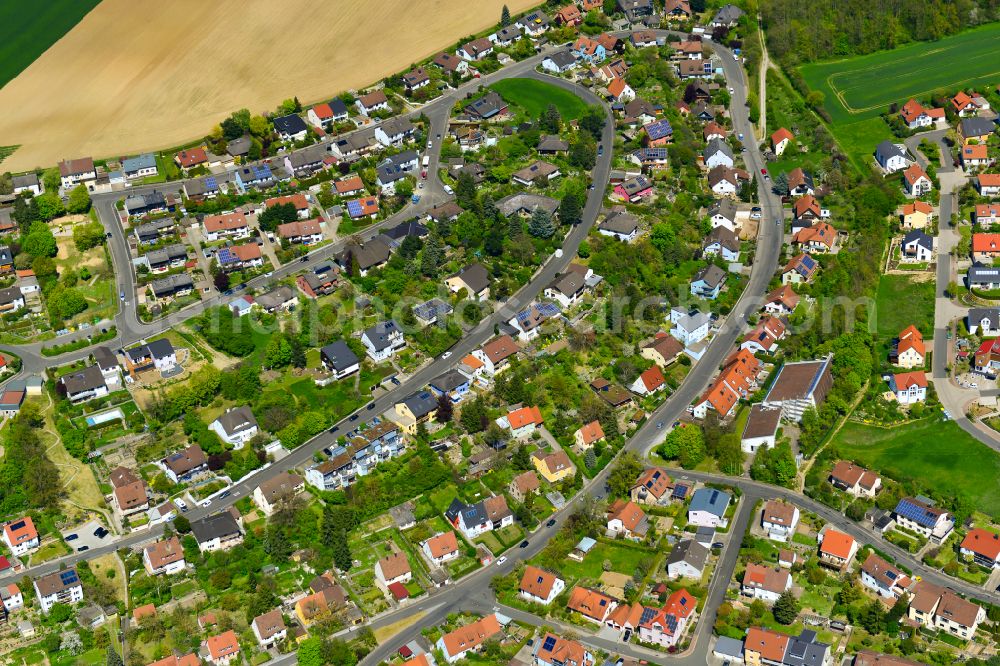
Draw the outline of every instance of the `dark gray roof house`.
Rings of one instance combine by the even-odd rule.
[[[623,212],[611,215],[601,222],[598,229],[620,234],[628,235],[633,233],[638,229],[639,223],[638,218],[630,213]]]
[[[359,358],[344,341],[338,340],[321,348],[320,353],[321,358],[324,364],[336,371],[341,371],[351,367],[359,363]]]
[[[65,375],[60,380],[70,397],[104,387],[106,384],[103,374],[98,366],[93,365],[87,367],[81,371]]]
[[[975,117],[963,118],[960,122],[959,129],[962,137],[966,139],[987,136],[991,135],[996,128],[995,121],[991,119]]]
[[[904,159],[908,159],[906,152],[890,140],[884,140],[877,145],[876,152],[876,156],[880,163],[884,163],[889,159],[893,157],[899,157]]]
[[[473,294],[479,294],[484,290],[490,286],[490,276],[486,267],[479,263],[475,263],[464,267],[452,276],[459,278],[464,282]]]
[[[222,512],[191,523],[191,529],[199,544],[207,543],[215,539],[225,539],[240,534],[240,528],[235,518],[227,511]]]
[[[290,114],[285,116],[275,117],[272,121],[275,128],[279,135],[286,139],[294,136],[300,133],[308,131],[308,127],[304,120],[296,114]]]
[[[728,4],[719,9],[712,20],[711,25],[716,26],[732,26],[744,15],[744,11],[732,4]]]
[[[667,560],[667,566],[680,562],[686,562],[694,568],[700,571],[704,569],[709,554],[709,550],[694,540],[686,540],[677,544],[670,553]]]
[[[156,298],[166,298],[182,292],[190,292],[194,286],[193,281],[190,275],[185,272],[180,274],[172,275],[154,281],[149,285],[151,290]]]
[[[487,94],[468,105],[464,108],[465,112],[474,117],[486,120],[498,115],[502,115],[507,109],[507,104],[499,94],[494,91],[487,92]]]
[[[429,384],[432,388],[442,393],[447,393],[469,382],[467,377],[455,369],[451,369],[431,380]]]
[[[242,136],[227,143],[226,152],[233,157],[240,157],[247,154],[252,144],[252,139],[248,136]]]
[[[380,322],[364,330],[364,335],[370,342],[376,351],[381,351],[391,346],[393,334],[402,332],[395,320],[390,319],[383,322]]]
[[[218,417],[216,420],[227,435],[231,437],[251,429],[257,428],[258,424],[249,405],[236,408],[230,409]]]
[[[337,261],[345,271],[350,270],[351,258],[357,261],[360,270],[366,270],[380,265],[388,261],[390,254],[390,248],[387,243],[379,238],[375,238],[362,245],[351,244],[339,255]]]
[[[295,291],[289,286],[283,285],[266,293],[256,297],[255,301],[260,307],[269,312],[283,306],[287,303],[295,300]]]
[[[518,193],[504,197],[495,203],[501,213],[508,217],[514,214],[531,215],[537,207],[551,215],[555,213],[559,206],[559,201],[553,198],[542,195],[523,193]]]
[[[419,420],[427,416],[437,409],[437,399],[435,395],[428,391],[417,391],[400,401],[405,404],[415,418]]]

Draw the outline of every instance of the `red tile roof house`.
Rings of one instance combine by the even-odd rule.
[[[661,390],[665,387],[665,379],[662,372],[658,366],[654,365],[640,374],[630,388],[634,393],[645,396]]]
[[[552,603],[565,588],[565,582],[554,574],[534,566],[526,566],[519,585],[519,595],[527,601],[544,605]]]
[[[543,418],[538,407],[523,407],[509,413],[506,417],[502,417],[498,421],[498,425],[509,429],[511,433],[512,437],[519,439],[529,436],[535,431],[536,427],[543,424]],[[505,420],[505,424],[500,422]]]
[[[771,141],[772,149],[775,155],[782,155],[794,139],[794,135],[784,127],[780,128],[771,135]]]
[[[829,528],[821,534],[819,550],[820,563],[841,571],[846,570],[858,549],[858,544],[852,537],[837,530]]]
[[[576,26],[582,23],[583,17],[578,7],[574,4],[569,4],[559,9],[555,14],[555,20],[558,25]]]
[[[784,315],[791,314],[798,306],[800,298],[794,291],[790,285],[784,285],[769,293],[766,298],[763,309],[766,313],[774,315]]]
[[[975,262],[991,263],[994,258],[1000,257],[1000,233],[975,233],[972,237],[972,257]]]
[[[799,246],[803,249],[821,252],[831,252],[835,246],[838,234],[837,230],[833,226],[826,222],[821,221],[798,231],[793,238],[792,243]]]
[[[965,145],[961,147],[960,158],[963,168],[982,167],[990,166],[993,162],[989,155],[989,147],[985,144],[976,144],[972,145]]]
[[[926,401],[927,381],[926,374],[922,371],[912,371],[890,375],[888,381],[889,389],[895,396],[898,403],[907,405]]]
[[[174,161],[181,169],[190,169],[199,165],[207,163],[208,160],[206,148],[199,147],[191,149],[182,150],[175,154]]]
[[[991,226],[1000,223],[1000,204],[991,203],[989,204],[977,204],[974,209],[973,218],[974,224],[985,226]]]
[[[874,497],[881,488],[881,480],[879,476],[871,471],[847,461],[838,461],[834,466],[829,477],[830,483],[835,487],[857,497]]]
[[[976,176],[975,187],[981,196],[993,196],[1000,195],[1000,174],[979,174]]]
[[[586,619],[601,625],[607,619],[608,615],[617,605],[617,601],[611,597],[597,591],[578,586],[572,590],[567,605],[568,609],[579,613]]]
[[[792,585],[792,579],[788,571],[780,568],[772,568],[754,563],[748,563],[741,584],[741,593],[749,597],[772,603],[778,600],[782,593],[790,589]]]
[[[412,578],[412,572],[410,564],[406,555],[404,552],[397,552],[382,558],[376,563],[374,572],[377,584],[384,588],[393,583],[404,583],[409,582]]]
[[[672,480],[664,469],[657,467],[651,467],[644,470],[637,479],[630,490],[630,497],[635,503],[651,505],[665,505],[669,503],[674,487]]]
[[[934,108],[928,109],[924,107],[914,99],[910,99],[900,110],[900,116],[907,125],[909,129],[916,129],[922,127],[928,127],[936,123],[940,124],[946,122],[946,117],[944,109],[940,108]]]
[[[599,421],[596,420],[584,425],[574,432],[574,441],[577,447],[584,449],[593,447],[595,443],[604,439],[605,435]]]
[[[609,532],[613,532],[617,535],[623,535],[626,539],[639,540],[645,538],[649,528],[648,519],[643,510],[633,502],[619,499],[607,508],[607,528]]]
[[[904,188],[907,194],[914,197],[923,195],[931,191],[933,187],[933,183],[920,166],[916,164],[912,164],[903,171],[903,180]]]
[[[436,535],[423,542],[422,549],[427,557],[435,564],[440,565],[459,556],[458,544],[456,536],[454,532],[448,531]]]
[[[978,564],[987,568],[993,569],[1000,566],[1000,535],[982,528],[974,528],[969,531],[960,545],[960,552],[964,557],[971,558]]]
[[[464,658],[470,652],[476,651],[488,640],[501,633],[501,627],[496,615],[492,614],[481,619],[458,628],[453,631],[443,635],[438,639],[436,646],[443,654],[449,664]]]
[[[278,236],[282,239],[287,240],[293,244],[311,245],[323,241],[323,234],[320,222],[317,218],[316,220],[299,221],[282,224],[277,227]]]
[[[307,219],[310,215],[311,210],[309,202],[305,195],[301,193],[296,194],[269,198],[264,201],[264,209],[274,206],[292,204],[295,208],[298,219],[303,220]]]
[[[334,114],[329,103],[323,103],[313,106],[307,113],[307,121],[315,127],[322,128],[327,126],[334,120]]]
[[[30,516],[27,516],[4,524],[3,539],[14,555],[22,556],[39,547],[40,543],[39,535]]]
[[[206,642],[208,655],[208,660],[217,666],[225,666],[238,659],[240,655],[240,648],[236,634],[232,629],[221,634],[209,637]]]
[[[239,240],[250,236],[250,228],[245,215],[242,211],[224,214],[206,216],[202,222],[206,241],[213,242],[225,237]]]

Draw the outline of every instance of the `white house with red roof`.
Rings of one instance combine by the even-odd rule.
[[[595,420],[580,427],[574,434],[574,441],[577,446],[584,449],[593,447],[596,442],[604,439],[605,434],[599,421]]]
[[[662,390],[665,386],[665,379],[661,370],[658,366],[654,365],[640,374],[630,387],[630,390],[639,395],[645,396]]]
[[[496,421],[499,426],[511,432],[511,436],[518,439],[530,436],[535,431],[536,427],[542,425],[543,418],[538,407],[524,407],[509,412],[507,416],[501,417]]]
[[[973,528],[966,535],[960,545],[960,554],[968,558],[972,558],[977,564],[992,569],[1000,567],[1000,534],[981,528]]]
[[[787,129],[783,127],[780,128],[771,135],[771,143],[774,154],[779,156],[783,154],[783,153],[794,139],[794,135]]]
[[[309,123],[315,127],[323,128],[329,125],[334,120],[334,114],[329,103],[323,103],[313,106],[307,113],[307,119]]]
[[[22,556],[40,546],[40,539],[37,531],[30,516],[24,517],[4,524],[3,540],[16,556]]]
[[[887,379],[890,391],[894,394],[896,399],[900,404],[908,405],[926,401],[927,385],[926,374],[921,370],[889,375]]]

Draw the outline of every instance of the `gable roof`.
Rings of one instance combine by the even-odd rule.
[[[845,560],[849,558],[855,545],[855,540],[850,536],[835,529],[830,528],[824,533],[822,541],[820,545],[820,553],[830,555]]]
[[[558,578],[555,574],[531,565],[526,566],[519,585],[519,590],[540,598],[547,599]]]

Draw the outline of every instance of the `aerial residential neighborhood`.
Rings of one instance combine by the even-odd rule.
[[[282,91],[267,104],[219,102],[200,85],[145,109],[162,127],[137,143],[126,136],[40,148],[29,124],[67,136],[40,112],[8,140],[0,120],[0,524],[0,653],[6,663],[135,666],[341,665],[610,666],[680,664],[797,666],[997,664],[1000,627],[1000,133],[1000,81],[987,66],[1000,18],[993,6],[928,0],[916,7],[633,0],[457,5],[344,6],[335,26],[320,5],[295,15],[299,31],[245,26],[251,7],[229,12],[211,45],[195,38],[214,8],[184,17],[190,37],[148,62],[134,39],[159,40],[179,8],[149,7],[144,27],[104,35],[120,52],[105,67],[145,66],[115,92],[125,110],[166,60],[204,60],[247,81],[234,100],[257,100],[257,72],[278,33],[284,54],[268,72]],[[41,45],[43,12],[11,11],[18,24],[0,97],[14,94],[91,23],[136,12],[104,0],[61,8],[67,25]],[[178,106],[205,106],[215,107],[185,141],[168,140]],[[330,76],[297,65],[302,50]],[[14,118],[33,101],[8,104]]]

